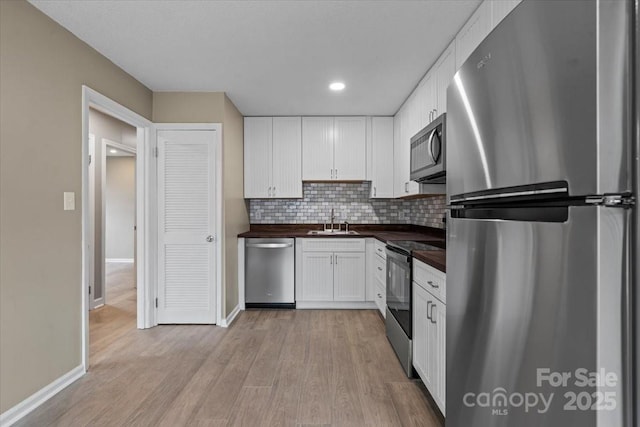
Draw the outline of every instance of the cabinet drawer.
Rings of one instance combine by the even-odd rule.
[[[379,310],[384,317],[386,317],[386,286],[377,280],[376,281],[375,294],[374,296],[375,302]]]
[[[386,244],[376,239],[374,239],[374,252],[380,257],[386,261],[386,256],[387,258],[386,251]]]
[[[416,283],[442,301],[442,302],[446,303],[446,275],[438,270],[418,260],[413,259],[413,279]]]
[[[335,238],[312,238],[306,239],[302,239],[302,248],[303,252],[365,252],[365,239],[359,238],[349,238],[345,239]]]
[[[386,261],[383,259],[379,257],[374,257],[374,263],[373,261],[374,271],[374,276],[380,283],[385,284],[386,282]]]

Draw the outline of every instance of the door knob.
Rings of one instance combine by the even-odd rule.
[[[211,235],[210,235],[206,237],[206,241],[208,242],[212,242],[214,241],[214,237]]]

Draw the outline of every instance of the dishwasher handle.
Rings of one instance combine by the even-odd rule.
[[[270,249],[279,249],[292,247],[294,245],[291,243],[265,243],[251,244],[249,243],[245,246],[249,248]]]

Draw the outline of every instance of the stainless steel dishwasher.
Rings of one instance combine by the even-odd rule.
[[[255,307],[295,308],[295,238],[246,238],[245,243],[245,306],[249,308]]]

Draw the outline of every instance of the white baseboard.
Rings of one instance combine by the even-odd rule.
[[[338,301],[296,301],[296,309],[377,309],[377,306],[375,302],[360,302]]]
[[[27,415],[55,395],[72,383],[84,375],[85,371],[84,367],[80,365],[60,377],[38,391],[13,407],[9,409],[0,415],[0,427],[7,427],[12,425]]]
[[[219,326],[224,327],[229,327],[241,310],[239,305],[237,305],[227,317],[222,319],[221,324],[220,322]]]
[[[105,261],[107,263],[134,263],[134,259],[132,258],[106,258]]]

